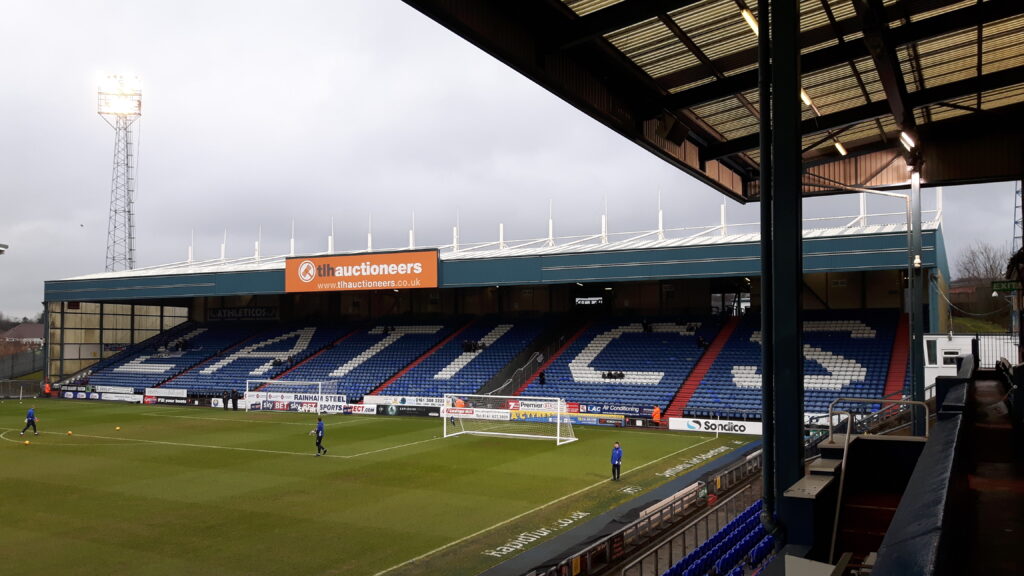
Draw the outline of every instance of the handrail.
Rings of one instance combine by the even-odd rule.
[[[523,383],[522,379],[528,368],[532,372],[534,363],[538,366],[543,362],[539,361],[541,356],[540,352],[534,352],[523,365],[516,369],[508,379],[504,383],[487,394],[490,395],[496,395],[502,392],[511,385],[515,384],[513,390]]]
[[[829,562],[833,562],[838,530],[839,516],[841,509],[850,439],[853,434],[853,414],[850,410],[835,411],[836,403],[843,402],[873,404],[921,405],[925,413],[925,437],[928,438],[929,428],[929,417],[927,404],[922,401],[904,400],[850,398],[840,397],[830,402],[828,414],[830,428],[828,444],[835,444],[834,437],[835,427],[832,426],[833,419],[836,414],[847,416],[847,425],[843,448],[843,454],[840,471],[839,484],[836,499],[836,508],[833,521],[833,525],[829,555]]]
[[[850,439],[852,435],[852,415],[850,411],[840,411],[847,415],[847,432],[845,436],[843,450],[843,457],[841,463],[839,484],[836,499],[836,504],[829,555],[829,563],[833,562],[837,536],[839,517],[841,509],[842,497],[845,481],[845,475],[847,467],[847,458]],[[829,442],[833,443],[831,437],[831,429]],[[830,416],[831,414],[831,405],[830,407]]]
[[[835,405],[840,402],[845,402],[867,404],[887,404],[910,405],[919,405],[923,407],[925,412],[925,432],[924,437],[928,436],[928,427],[929,413],[927,403],[923,401],[907,400],[893,400],[882,398],[869,399],[867,398],[850,398],[840,397],[833,400],[829,405],[828,418],[830,430],[829,437],[829,443],[834,444],[833,436],[834,432],[832,424],[835,413]],[[841,411],[840,414],[847,414],[849,423],[853,421],[849,411]],[[848,425],[848,435],[852,430],[852,426]]]

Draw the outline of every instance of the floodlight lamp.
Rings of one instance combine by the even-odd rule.
[[[834,144],[835,147],[840,154],[842,156],[846,156],[848,153],[844,146],[838,141],[835,141]]]
[[[742,9],[741,14],[743,18],[754,32],[755,36],[759,35],[759,28],[758,23],[749,9]]]
[[[98,113],[102,115],[141,116],[141,83],[139,78],[135,76],[113,75],[101,76],[98,87]]]
[[[913,150],[916,144],[912,137],[905,131],[901,131],[900,136],[900,140],[901,142],[908,152]]]
[[[998,297],[998,293],[997,291],[993,291],[991,295],[993,298]]]

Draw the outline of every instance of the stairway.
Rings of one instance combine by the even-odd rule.
[[[895,514],[902,495],[881,491],[879,492],[863,492],[852,494],[844,498],[840,514],[840,523],[836,541],[836,551],[851,552],[858,558],[864,558],[868,553],[878,551]]]
[[[593,322],[587,322],[575,333],[571,337],[565,341],[563,345],[542,364],[535,373],[530,376],[512,395],[519,396],[533,381],[537,379],[538,375],[545,370],[559,357],[581,336],[587,331]]]
[[[711,343],[676,394],[665,413],[665,417],[682,417],[687,404],[699,386],[701,382],[726,344],[740,322],[740,317],[730,317]]]
[[[908,365],[909,347],[909,320],[908,315],[902,314],[898,322],[896,333],[894,339],[888,372],[883,397],[889,397],[902,391],[904,387]]]

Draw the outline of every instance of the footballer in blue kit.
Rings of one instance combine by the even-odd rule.
[[[20,434],[24,435],[25,431],[30,427],[32,428],[35,435],[38,435],[36,424],[35,408],[33,406],[28,410],[25,421],[26,423]]]
[[[325,429],[322,419],[318,416],[316,428],[310,433],[315,435],[317,451],[316,456],[320,456],[322,454],[326,455],[328,451],[322,444]]]

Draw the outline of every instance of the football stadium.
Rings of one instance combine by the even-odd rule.
[[[69,574],[414,574],[692,576],[1017,573],[1024,504],[1024,372],[1019,338],[953,337],[940,186],[1016,180],[1024,173],[1024,51],[1009,38],[1024,25],[1024,4],[1015,1],[877,0],[783,2],[730,0],[466,2],[407,0],[407,4],[652,154],[735,201],[761,203],[761,223],[670,229],[584,236],[508,240],[452,243],[391,249],[335,250],[333,234],[322,251],[227,256],[48,280],[44,285],[45,389],[39,395],[5,390],[0,409],[0,457],[4,464],[3,563],[9,570]],[[855,193],[894,196],[906,213],[809,219],[800,210],[804,197]],[[1019,252],[1006,271],[1015,290],[1024,264]]]

